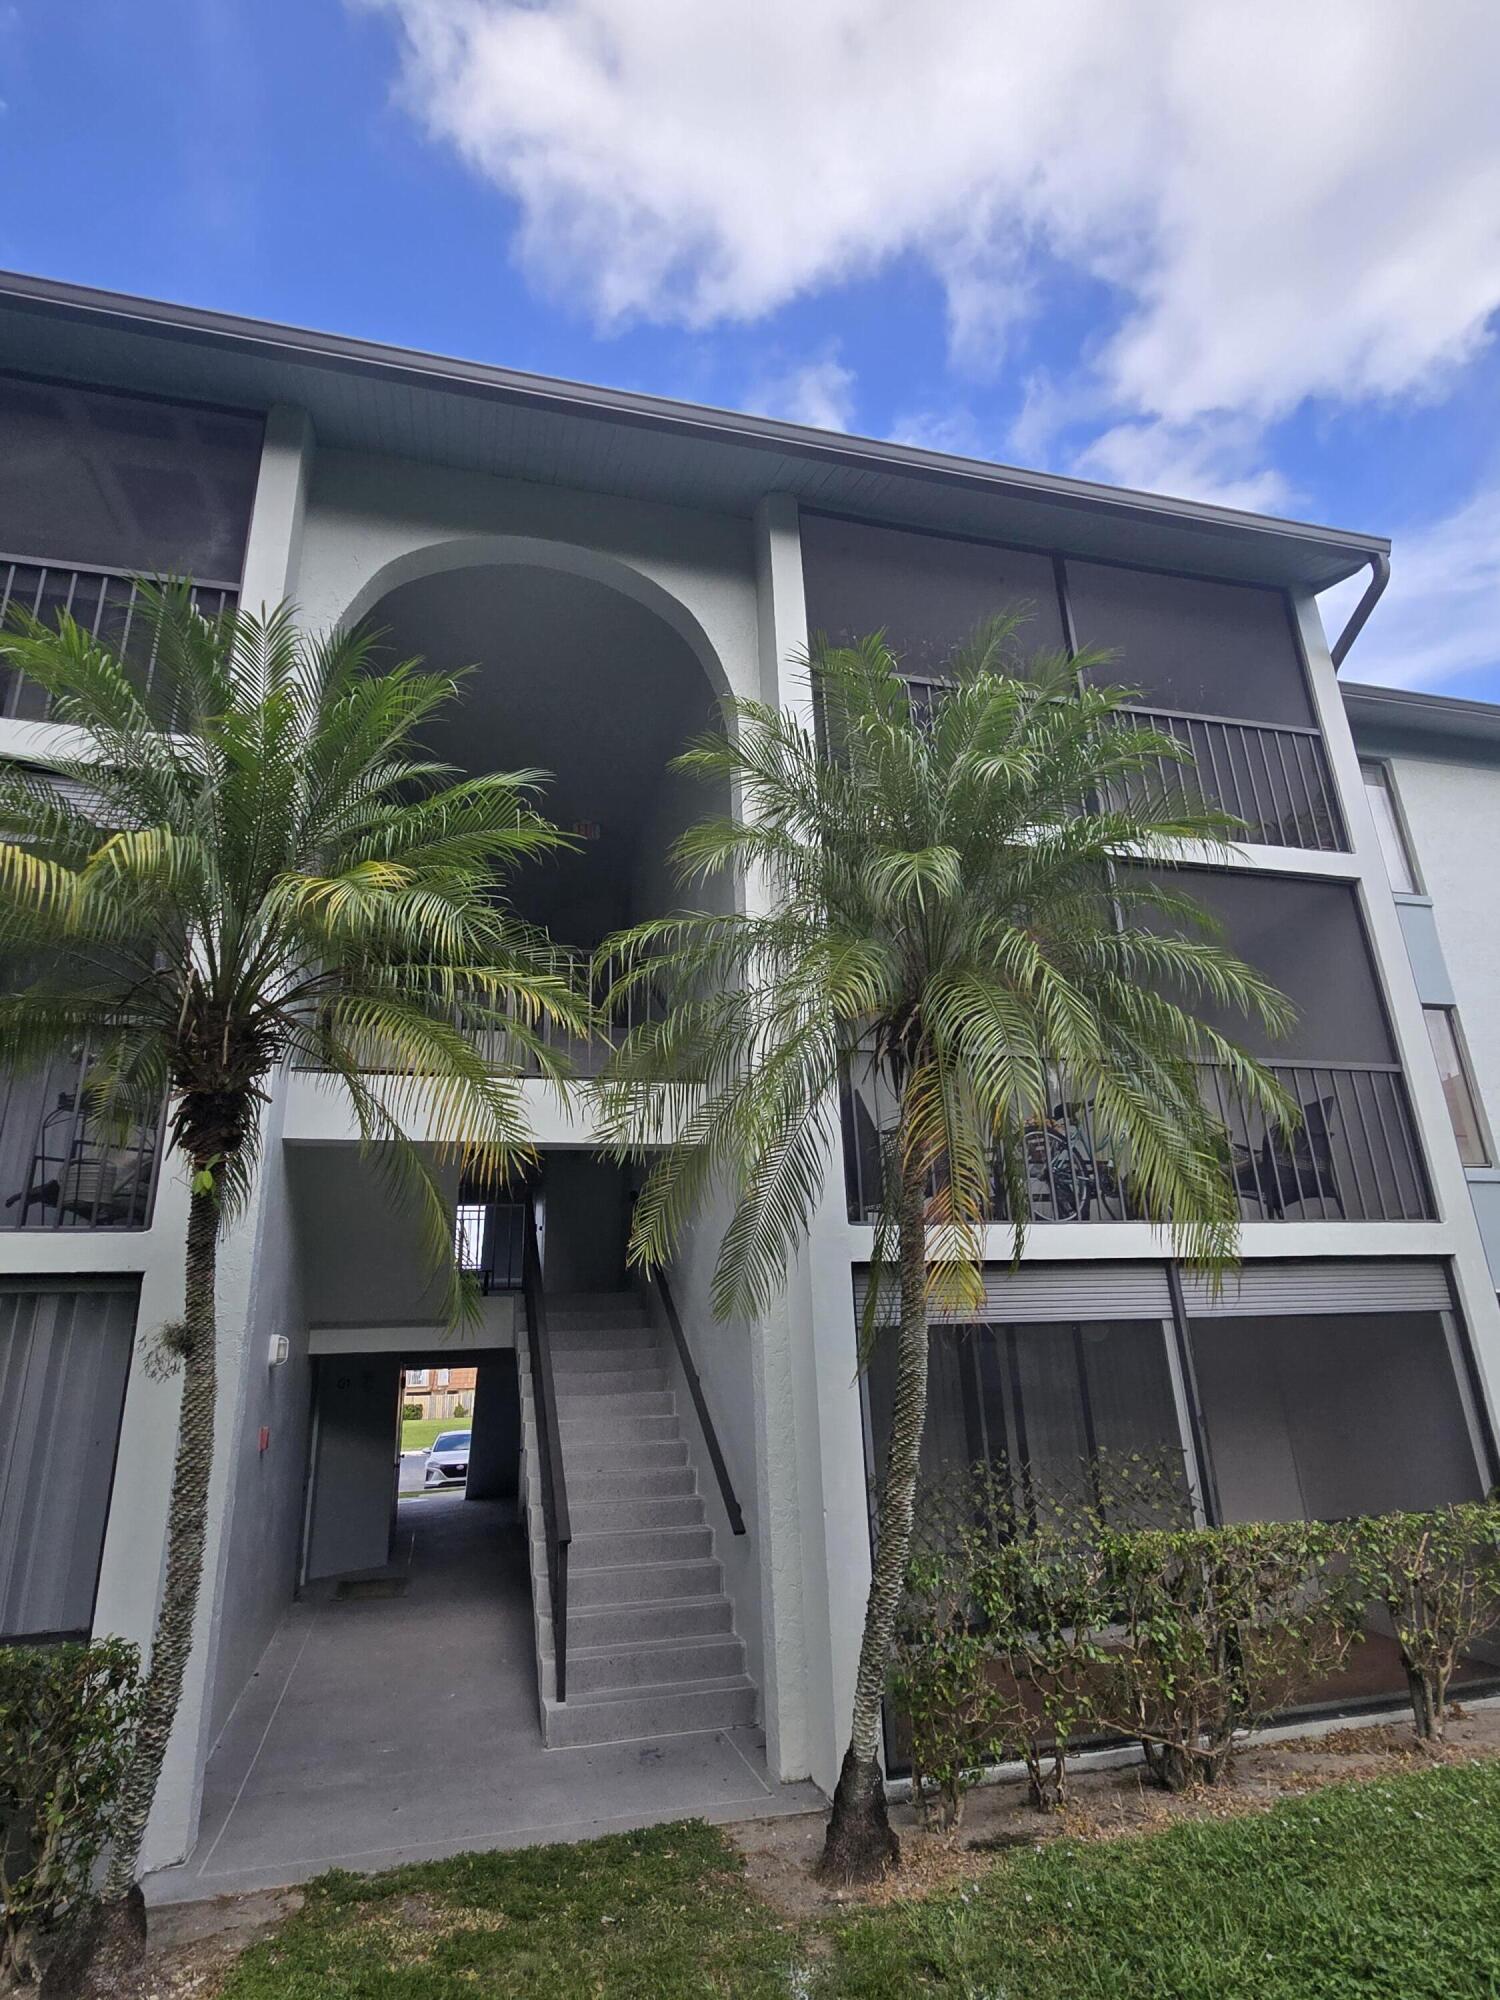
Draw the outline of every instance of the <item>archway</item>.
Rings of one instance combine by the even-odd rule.
[[[427,732],[430,750],[466,772],[534,767],[550,774],[542,809],[580,840],[578,852],[526,869],[513,885],[517,909],[567,946],[588,950],[614,929],[677,906],[682,898],[667,861],[671,843],[689,822],[725,803],[667,767],[691,736],[719,719],[724,672],[696,621],[668,592],[622,562],[563,545],[517,539],[438,544],[388,566],[353,601],[351,617],[368,616],[393,658],[416,654],[440,669],[470,668],[461,703]]]

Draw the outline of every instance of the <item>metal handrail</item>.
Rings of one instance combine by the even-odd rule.
[[[684,1331],[665,1273],[660,1271],[653,1274],[719,1488],[732,1533],[738,1537],[745,1533],[744,1519]]]
[[[534,1200],[526,1203],[523,1287],[528,1326],[528,1358],[531,1371],[553,1633],[556,1700],[561,1704],[566,1702],[568,1565],[572,1532],[563,1461]]]

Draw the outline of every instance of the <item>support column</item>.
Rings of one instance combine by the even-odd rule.
[[[268,1492],[256,1496],[261,1513],[296,1514],[304,1466],[300,1425],[266,1359],[266,1334],[280,1329],[286,1294],[296,1288],[280,1134],[287,1078],[271,1079],[272,1101],[263,1107],[262,1164],[247,1204],[221,1241],[217,1300],[218,1376],[214,1466],[194,1645],[142,1857],[148,1870],[168,1865],[189,1854],[196,1838],[205,1765],[237,1687],[219,1685],[224,1668],[238,1681],[249,1671],[281,1580],[263,1577],[257,1603],[237,1605],[228,1638],[223,1627],[238,1583],[230,1573],[230,1553],[239,1489],[249,1461],[277,1488],[273,1506]],[[314,439],[304,411],[276,404],[267,413],[260,468],[242,568],[240,604],[258,616],[294,591]],[[183,1232],[153,1229],[151,1269],[142,1285],[141,1331],[161,1322],[148,1308],[160,1262],[163,1291],[181,1301]],[[171,1214],[181,1201],[182,1164],[171,1154],[163,1163],[157,1203]],[[157,1513],[129,1524],[143,1545],[165,1549],[165,1490]],[[283,1600],[290,1602],[296,1578],[288,1560]],[[253,1448],[266,1418],[270,1441],[264,1453]],[[174,1382],[160,1386],[175,1412],[179,1390]],[[164,1410],[153,1396],[158,1432]],[[261,1535],[274,1537],[270,1521],[262,1520]],[[306,1370],[300,1356],[288,1375]]]
[[[772,1551],[767,1604],[776,1603],[777,1706],[780,1714],[772,1765],[785,1779],[809,1774],[831,1793],[847,1733],[870,1568],[867,1490],[841,1142],[835,1109],[833,1155],[806,1243],[791,1272],[780,1307],[763,1323],[759,1372],[765,1388],[759,1421],[767,1427],[766,1495],[781,1529]],[[763,499],[755,515],[762,699],[812,720],[810,691],[799,661],[808,639],[796,501],[775,493]],[[746,896],[765,895],[763,885],[751,884]]]

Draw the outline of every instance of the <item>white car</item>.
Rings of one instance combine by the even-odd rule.
[[[466,1483],[471,1435],[470,1430],[455,1430],[440,1434],[429,1449],[425,1466],[424,1485],[428,1489],[461,1485]]]

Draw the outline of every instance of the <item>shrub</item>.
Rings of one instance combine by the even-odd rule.
[[[979,1622],[988,1644],[992,1675],[997,1676],[996,1730],[1005,1748],[1020,1757],[1027,1771],[1030,1804],[1037,1810],[1058,1809],[1066,1803],[1066,1759],[1073,1742],[1095,1715],[1097,1679],[1104,1654],[1099,1633],[1106,1611],[1105,1572],[1096,1538],[1041,1529],[986,1550],[974,1567],[974,1593]]]
[[[1104,1531],[1100,1538],[1111,1627],[1103,1649],[1096,1713],[1108,1727],[1140,1739],[1152,1777],[1172,1791],[1219,1778],[1228,1760],[1236,1731],[1253,1727],[1280,1709],[1309,1678],[1341,1665],[1356,1628],[1355,1606],[1331,1566],[1340,1549],[1335,1531],[1315,1522],[1245,1524],[1184,1531]]]
[[[94,1865],[111,1839],[142,1699],[138,1648],[117,1639],[90,1643],[0,1649],[0,1985],[33,1980],[81,1928],[91,1908]]]
[[[1417,1736],[1424,1739],[1442,1739],[1450,1684],[1467,1646],[1500,1623],[1500,1502],[1458,1504],[1428,1513],[1396,1513],[1356,1520],[1345,1532],[1351,1574],[1365,1600],[1382,1604],[1391,1619],[1409,1687]]]
[[[463,1418],[468,1416],[469,1412],[465,1403],[460,1399],[455,1401],[452,1412],[453,1418]]]
[[[421,1419],[423,1412],[422,1407],[418,1402],[408,1401],[403,1403],[402,1410],[402,1422],[408,1422]]]
[[[911,1565],[893,1647],[891,1691],[911,1731],[911,1758],[914,1801],[930,1823],[953,1829],[961,1821],[965,1788],[983,1769],[1003,1756],[1002,1705],[992,1680],[990,1640],[973,1617],[969,1549],[961,1546],[920,1557]]]

